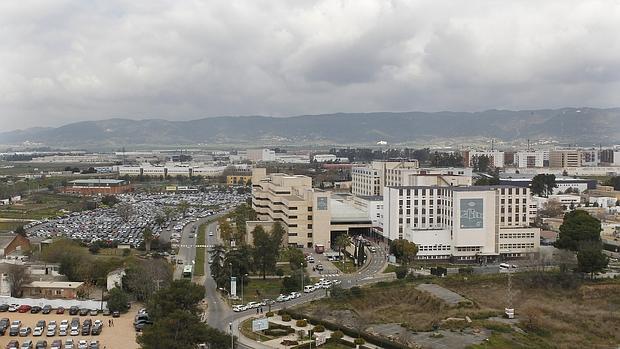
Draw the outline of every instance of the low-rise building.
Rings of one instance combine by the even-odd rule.
[[[15,252],[22,253],[28,251],[31,247],[29,239],[19,234],[8,233],[6,234],[0,234],[0,258],[4,258],[9,255]]]
[[[76,299],[78,295],[78,289],[85,284],[82,282],[72,282],[50,281],[35,281],[23,286],[23,297],[54,299]]]
[[[118,194],[130,192],[134,189],[128,181],[116,179],[79,179],[75,180],[69,181],[68,185],[62,189],[63,192],[72,194],[87,195],[99,195]]]

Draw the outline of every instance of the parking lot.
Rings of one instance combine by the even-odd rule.
[[[80,327],[80,335],[74,336],[59,336],[59,331],[57,330],[54,336],[47,337],[45,330],[42,336],[36,337],[31,334],[25,337],[13,336],[9,336],[9,330],[2,336],[0,336],[0,348],[5,348],[8,343],[12,340],[17,340],[20,345],[26,340],[31,340],[35,344],[40,340],[46,340],[48,344],[47,348],[51,348],[51,343],[55,340],[61,340],[63,344],[62,348],[65,348],[65,341],[70,338],[74,340],[75,344],[74,348],[78,348],[77,344],[79,340],[86,340],[90,343],[93,339],[99,341],[99,349],[136,349],[140,347],[136,342],[136,333],[133,327],[133,319],[138,310],[139,306],[134,305],[128,313],[124,314],[117,318],[102,315],[94,316],[72,316],[65,312],[65,314],[55,314],[55,312],[48,314],[36,313],[38,314],[11,312],[0,312],[0,318],[8,318],[11,322],[17,320],[21,320],[21,327],[29,327],[34,330],[38,320],[45,320],[47,324],[54,319],[59,325],[63,319],[71,323],[72,318],[77,317],[82,325],[85,319],[91,319],[93,323],[98,319],[102,321],[103,325],[101,334],[97,335],[81,335],[81,324]],[[110,327],[107,320],[114,320],[114,326]]]
[[[29,236],[51,238],[60,236],[80,240],[86,243],[101,241],[109,243],[127,244],[136,249],[143,241],[142,231],[147,226],[151,228],[156,236],[162,235],[163,240],[167,241],[175,231],[179,232],[184,225],[200,217],[205,217],[214,213],[216,206],[218,211],[233,207],[247,200],[247,195],[241,195],[234,192],[208,191],[210,192],[187,194],[157,194],[137,193],[117,195],[119,202],[114,208],[98,208],[94,210],[72,213],[51,220],[32,223],[26,226]],[[175,210],[161,226],[155,223],[158,217],[165,217],[166,207],[176,209],[181,202],[187,202],[189,206],[184,216]],[[121,217],[117,208],[124,203],[131,205],[131,213],[126,221]],[[174,235],[172,236],[172,243],[176,243]]]

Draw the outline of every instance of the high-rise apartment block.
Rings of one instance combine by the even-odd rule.
[[[579,167],[583,166],[582,165],[582,160],[581,151],[577,150],[551,150],[549,156],[549,166],[553,168]]]

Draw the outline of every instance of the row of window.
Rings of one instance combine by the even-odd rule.
[[[534,248],[534,243],[510,243],[508,244],[500,244],[500,249],[519,249],[530,248]]]
[[[456,250],[458,252],[478,252],[482,249],[481,248],[480,246],[469,246],[465,247],[457,247]]]
[[[534,238],[536,234],[532,233],[528,233],[522,232],[524,233],[502,233],[498,236],[502,239],[506,239],[525,238]]]
[[[451,249],[450,245],[420,245],[419,247],[419,251],[448,251]]]

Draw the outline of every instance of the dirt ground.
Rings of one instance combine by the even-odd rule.
[[[139,345],[136,342],[136,333],[133,328],[133,319],[140,307],[134,304],[129,312],[118,318],[114,318],[100,315],[95,317],[87,316],[73,316],[69,315],[67,310],[64,315],[58,315],[53,312],[50,314],[13,313],[9,312],[4,312],[0,313],[0,318],[9,318],[10,321],[17,320],[22,320],[22,326],[28,326],[33,329],[38,320],[44,320],[49,323],[50,320],[56,320],[58,324],[63,318],[70,322],[73,317],[78,317],[81,323],[88,318],[94,320],[99,319],[104,323],[104,327],[100,335],[92,336],[58,336],[58,331],[56,336],[50,337],[43,336],[35,337],[31,335],[27,337],[9,336],[8,329],[5,335],[0,337],[0,348],[5,348],[9,341],[15,339],[21,344],[23,340],[28,339],[32,340],[35,345],[38,340],[46,340],[49,348],[53,340],[58,339],[62,340],[64,347],[64,342],[69,338],[73,338],[75,343],[82,339],[89,340],[99,340],[100,344],[100,348],[113,349],[138,349]],[[108,319],[114,319],[114,327],[108,327]]]

